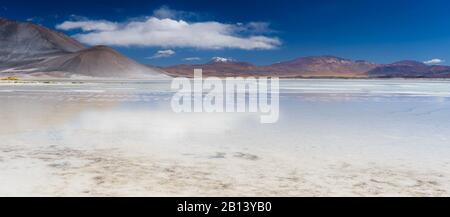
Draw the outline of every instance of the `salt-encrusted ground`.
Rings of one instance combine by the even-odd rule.
[[[4,83],[0,84],[0,196],[392,196],[450,196],[450,81],[375,80],[299,80],[282,82],[280,121],[275,124],[261,125],[256,114],[174,114],[170,108],[169,101],[172,95],[168,90],[168,84],[159,82],[135,83],[38,84],[15,85]]]

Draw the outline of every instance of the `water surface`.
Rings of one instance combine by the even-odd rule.
[[[171,92],[170,83],[161,81],[127,82],[42,83],[26,84],[0,83],[0,195],[7,196],[255,196],[450,196],[450,100],[450,81],[439,80],[281,80],[280,119],[276,124],[260,124],[258,114],[244,113],[211,114],[203,113],[175,114],[170,107]]]

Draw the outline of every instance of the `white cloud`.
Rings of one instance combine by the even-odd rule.
[[[198,61],[202,59],[199,57],[187,57],[189,58],[185,58],[182,60],[189,61]]]
[[[222,63],[231,62],[235,62],[235,60],[231,58],[218,57],[214,57],[210,60],[213,62],[224,62]]]
[[[159,8],[153,11],[153,15],[151,16],[162,19],[168,18],[171,19],[178,19],[195,18],[199,18],[199,15],[195,13],[191,12],[176,10],[170,8],[166,5],[164,5]]]
[[[427,60],[429,61],[424,61],[425,64],[432,65],[436,65],[441,64],[445,62],[444,60],[435,58],[436,59]]]
[[[164,58],[168,57],[173,56],[176,52],[172,50],[160,50],[156,52],[153,56],[147,58],[150,59]]]
[[[66,21],[56,26],[57,29],[65,30],[80,29],[83,31],[112,31],[117,29],[118,28],[118,24],[113,22],[98,20],[100,21]]]
[[[243,24],[237,24],[243,26],[242,30],[257,34],[260,34],[274,32],[274,31],[270,29],[270,23],[264,22],[249,22],[251,23]]]
[[[273,49],[278,47],[281,43],[278,38],[263,35],[262,30],[267,29],[267,25],[262,23],[244,24],[227,24],[213,21],[205,22],[189,22],[172,18],[157,18],[156,14],[160,17],[169,17],[174,16],[170,9],[160,9],[156,11],[154,16],[148,17],[143,20],[132,20],[122,23],[118,23],[102,20],[93,20],[67,21],[57,25],[58,29],[66,30],[81,29],[83,32],[74,36],[75,38],[84,43],[92,45],[133,46],[160,47],[168,48],[185,47],[204,49],[219,49],[230,48],[247,50],[262,49]],[[258,34],[254,33],[256,29]]]
[[[159,18],[163,19],[168,18],[172,18],[172,19],[177,17],[179,13],[175,10],[170,9],[168,6],[163,6],[153,11],[153,16]]]

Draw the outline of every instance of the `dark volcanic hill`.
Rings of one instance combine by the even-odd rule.
[[[53,31],[47,28],[29,23],[23,23],[0,18],[0,64],[5,65],[9,63],[38,60],[44,58],[42,57],[53,56],[78,51],[85,49],[84,45],[69,37],[61,33]]]
[[[96,46],[94,47],[67,54],[53,57],[41,61],[16,68],[16,70],[24,70],[28,73],[36,73],[41,74],[44,72],[50,73],[54,76],[62,76],[66,78],[67,74],[61,74],[69,72],[73,74],[81,76],[97,77],[134,78],[143,78],[157,76],[161,76],[156,68],[152,68],[139,64],[132,60],[124,56],[111,48],[104,46]]]
[[[363,61],[356,61],[330,56],[317,56],[315,57],[304,57],[289,61],[277,63],[272,65],[264,66],[256,66],[249,63],[233,61],[214,60],[206,64],[198,65],[179,65],[166,68],[164,69],[172,75],[192,76],[194,68],[202,68],[205,76],[217,76],[221,77],[226,76],[263,76],[274,75],[285,78],[304,77],[367,77],[367,71],[375,68],[379,65]]]
[[[161,71],[155,68],[142,65],[122,55],[111,48],[104,46],[98,46],[90,48],[85,48],[82,44],[71,38],[65,35],[31,23],[23,23],[0,18],[0,76],[40,76],[63,77],[75,77],[80,76],[110,78],[165,78]]]

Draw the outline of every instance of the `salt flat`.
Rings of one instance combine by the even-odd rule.
[[[175,114],[170,107],[171,92],[170,83],[162,81],[134,82],[97,82],[49,84],[39,83],[22,84],[0,83],[0,196],[450,196],[450,81],[443,80],[281,80],[280,119],[276,124],[260,124],[258,115],[245,113],[209,114],[203,113]]]

